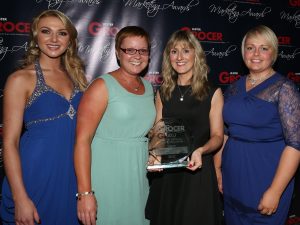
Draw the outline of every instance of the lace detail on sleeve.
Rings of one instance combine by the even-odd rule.
[[[256,97],[261,99],[278,105],[278,110],[280,117],[284,135],[286,145],[290,146],[300,151],[300,94],[297,90],[295,85],[291,81],[284,77],[282,77],[274,83],[266,88],[262,91],[256,94]]]
[[[286,142],[287,145],[292,147],[300,151],[300,94],[297,90],[295,85],[291,81],[287,81],[283,83],[279,93],[278,103],[278,107],[280,116],[282,123],[283,130]]]
[[[281,78],[271,85],[266,88],[262,91],[257,94],[256,93],[256,98],[257,97],[263,100],[273,103],[278,103],[279,93],[281,88],[283,84],[286,80],[285,78]]]

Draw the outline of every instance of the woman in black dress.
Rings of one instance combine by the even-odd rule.
[[[189,131],[193,141],[193,150],[187,168],[168,169],[158,172],[152,170],[150,174],[151,184],[149,196],[146,208],[146,217],[151,221],[151,225],[217,225],[221,224],[222,216],[221,204],[218,190],[215,170],[213,160],[213,153],[222,146],[223,138],[223,123],[222,116],[223,98],[221,89],[210,86],[207,79],[208,69],[206,62],[205,54],[199,42],[191,32],[187,31],[177,31],[171,35],[164,51],[162,69],[163,83],[156,97],[156,104],[157,114],[156,121],[166,117],[181,118],[184,122]],[[149,164],[158,163],[151,155],[149,159]]]

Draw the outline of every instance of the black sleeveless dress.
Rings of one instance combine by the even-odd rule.
[[[150,191],[145,211],[147,219],[151,221],[150,225],[217,225],[222,224],[222,207],[220,197],[217,186],[217,181],[214,167],[212,154],[207,154],[202,157],[203,163],[202,168],[195,171],[190,171],[184,168],[171,169],[167,169],[159,173],[149,173]],[[209,115],[211,104],[211,100],[216,88],[211,88],[208,97],[202,101],[197,100],[190,94],[191,86],[176,86],[169,101],[165,101],[161,97],[163,105],[162,117],[171,117],[182,118],[192,137],[194,149],[204,145],[210,139],[210,130]],[[179,101],[183,93],[185,93],[183,101]]]

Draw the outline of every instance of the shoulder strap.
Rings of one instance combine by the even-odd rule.
[[[38,59],[36,59],[34,65],[36,71],[37,81],[37,86],[44,85],[45,85],[45,82],[41,67]]]

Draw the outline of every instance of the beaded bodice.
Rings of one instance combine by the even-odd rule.
[[[67,99],[61,94],[46,84],[38,59],[34,65],[35,67],[37,79],[35,88],[25,107],[24,120],[26,128],[34,124],[43,123],[56,120],[65,117],[69,117],[69,119],[73,120],[75,116],[77,107],[80,99],[77,99],[77,94],[82,92],[75,86],[72,94],[70,98],[71,99]]]

